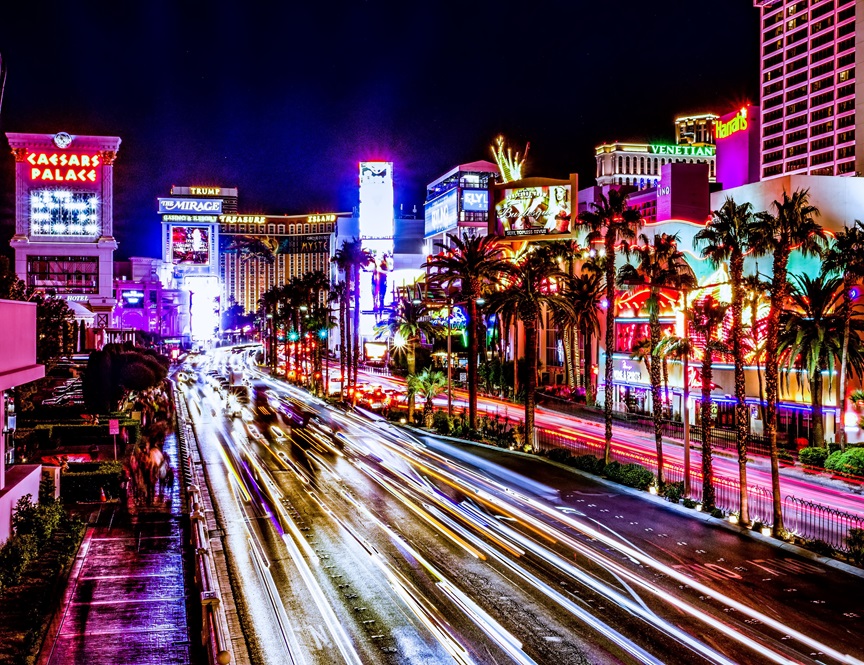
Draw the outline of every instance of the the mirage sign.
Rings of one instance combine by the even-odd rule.
[[[159,205],[158,214],[185,213],[198,213],[215,214],[217,215],[222,213],[222,199],[217,199],[158,198]]]

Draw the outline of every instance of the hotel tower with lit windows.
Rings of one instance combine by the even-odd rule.
[[[864,48],[856,45],[863,33],[864,3],[860,0],[756,0],[754,4],[760,9],[761,59],[761,110],[762,116],[761,175],[763,179],[789,174],[849,176],[863,173],[864,148],[857,147],[864,137],[864,108],[864,95],[857,95],[856,69],[861,73]]]

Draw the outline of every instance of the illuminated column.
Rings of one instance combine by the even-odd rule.
[[[101,194],[100,211],[102,233],[101,231],[100,243],[104,240],[113,240],[113,165],[116,158],[116,151],[110,150],[103,150],[98,153],[102,162]]]

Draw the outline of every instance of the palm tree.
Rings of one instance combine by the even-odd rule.
[[[350,360],[349,373],[351,385],[356,386],[359,366],[360,352],[360,336],[359,332],[360,320],[360,270],[368,266],[373,257],[371,251],[362,247],[362,241],[355,238],[350,241],[343,241],[341,249],[334,254],[334,260],[345,273],[346,287],[349,293],[349,299],[353,297],[353,321],[351,326],[353,335],[353,349],[350,353]]]
[[[338,281],[331,284],[330,298],[331,302],[335,302],[339,305],[338,325],[340,333],[340,349],[344,350],[346,345],[347,315],[347,290],[345,281]],[[345,354],[340,352],[340,369],[341,385],[345,386],[346,362],[346,358]]]
[[[749,335],[747,339],[748,351],[752,356],[757,373],[759,397],[759,408],[760,419],[764,420],[765,415],[764,402],[765,398],[760,361],[764,351],[764,336],[758,324],[758,314],[760,305],[764,302],[766,293],[770,287],[770,283],[762,280],[757,269],[756,275],[745,276],[741,282],[745,293],[745,302],[750,306],[750,318]]]
[[[440,242],[435,244],[442,249],[440,253],[431,257],[422,267],[435,271],[428,277],[431,285],[443,288],[449,294],[458,289],[460,300],[466,304],[468,322],[468,356],[467,373],[469,396],[469,427],[476,429],[477,421],[477,385],[478,327],[477,300],[491,288],[497,287],[502,276],[507,273],[510,264],[505,260],[503,248],[494,236],[479,236],[464,231],[461,236],[449,233],[450,247]]]
[[[680,337],[676,335],[667,335],[662,338],[654,354],[661,359],[663,364],[663,376],[665,391],[665,402],[669,407],[671,412],[671,402],[669,397],[668,374],[668,369],[667,365],[669,360],[682,360],[684,357],[692,354],[692,345],[689,337]],[[684,376],[683,380],[686,381],[688,377]]]
[[[740,521],[744,524],[750,524],[747,488],[747,456],[750,431],[746,395],[743,331],[744,275],[744,258],[756,238],[756,221],[751,203],[738,204],[731,198],[726,198],[720,209],[714,211],[712,220],[694,236],[694,248],[701,246],[701,256],[709,260],[714,269],[726,263],[730,274],[732,322],[730,334],[734,366],[736,442],[739,469],[740,505]]]
[[[607,465],[611,460],[613,381],[613,370],[612,357],[615,347],[615,272],[616,248],[619,243],[633,241],[642,223],[641,211],[628,205],[625,190],[611,189],[608,196],[601,194],[599,203],[591,203],[591,210],[579,213],[579,225],[589,231],[586,238],[588,244],[603,242],[604,248],[606,301],[605,368],[605,401],[604,405],[605,427],[605,445],[604,458]]]
[[[398,352],[404,351],[406,356],[408,374],[413,376],[416,372],[416,348],[421,340],[421,333],[428,341],[438,336],[440,330],[431,323],[427,306],[421,302],[416,302],[411,298],[403,297],[398,302],[396,307],[390,314],[387,320],[375,326],[376,337],[380,338],[384,336],[391,338]],[[410,394],[408,398],[408,422],[413,423],[415,403],[414,395]]]
[[[433,409],[432,404],[433,400],[447,389],[447,379],[443,372],[439,371],[431,371],[428,367],[417,374],[409,374],[407,382],[407,391],[411,402],[417,393],[425,399],[423,411],[425,426],[428,428],[432,426]]]
[[[594,395],[593,382],[591,374],[592,356],[591,347],[592,337],[599,332],[598,306],[602,297],[602,276],[596,273],[584,272],[571,280],[571,298],[575,312],[575,328],[583,341],[583,381],[586,391],[586,402],[591,405]]]
[[[853,225],[836,234],[833,241],[823,256],[823,275],[841,275],[843,279],[843,342],[840,363],[840,371],[837,400],[838,407],[835,424],[836,437],[841,449],[845,449],[846,439],[844,417],[846,409],[847,377],[847,361],[852,309],[852,291],[854,285],[864,280],[864,224],[856,219]]]
[[[803,255],[820,255],[825,241],[824,229],[814,220],[819,214],[818,209],[809,203],[809,190],[798,189],[791,196],[784,190],[781,200],[772,202],[773,214],[767,212],[759,214],[758,236],[752,245],[754,255],[772,257],[772,271],[770,308],[767,320],[766,349],[766,409],[765,428],[771,451],[772,492],[773,498],[773,532],[776,537],[786,536],[783,521],[779,469],[779,449],[777,443],[777,409],[779,390],[779,347],[780,315],[787,301],[789,287],[787,275],[789,257],[794,247]]]
[[[715,496],[713,482],[713,463],[710,436],[713,425],[711,396],[713,373],[712,365],[713,353],[729,351],[725,344],[714,336],[726,315],[727,305],[719,303],[709,296],[693,304],[690,317],[694,330],[705,339],[705,347],[703,351],[701,374],[701,428],[703,491],[702,503],[706,511],[714,510]]]
[[[341,294],[340,309],[340,368],[342,368],[342,386],[343,390],[351,384],[351,370],[352,366],[351,347],[351,303],[353,271],[349,262],[349,255],[346,247],[347,241],[343,241],[342,247],[336,250],[331,261],[336,264],[338,271],[343,272],[344,278],[341,283],[344,288]]]
[[[649,321],[651,356],[649,371],[652,399],[652,410],[658,466],[657,479],[658,487],[663,488],[665,483],[662,435],[661,363],[656,354],[662,332],[659,320],[660,310],[660,295],[663,288],[679,291],[692,289],[696,284],[694,275],[686,263],[683,253],[677,248],[678,235],[655,234],[652,242],[643,234],[639,236],[642,244],[629,249],[637,257],[637,265],[624,264],[618,271],[618,285],[633,288],[648,288],[649,294],[646,304]]]
[[[268,365],[272,374],[275,372],[276,362],[276,335],[277,313],[279,302],[279,288],[274,286],[265,291],[260,297],[258,303],[261,314],[267,327],[268,346],[267,353]]]
[[[509,271],[502,289],[489,295],[489,306],[491,311],[513,310],[522,323],[525,333],[525,356],[528,369],[525,402],[524,432],[526,441],[533,440],[535,399],[537,380],[536,374],[539,318],[544,310],[551,312],[561,311],[575,317],[575,312],[569,294],[569,276],[543,252],[532,251],[523,256]]]
[[[827,370],[829,378],[835,370],[835,359],[842,358],[844,337],[846,342],[847,361],[855,373],[860,375],[861,361],[861,342],[860,333],[864,328],[859,311],[850,313],[847,325],[843,302],[843,279],[821,276],[814,278],[807,275],[796,275],[791,277],[792,287],[788,308],[781,315],[779,342],[781,360],[790,368],[795,368],[806,377],[810,387],[811,405],[811,446],[824,446],[823,399],[823,375]]]

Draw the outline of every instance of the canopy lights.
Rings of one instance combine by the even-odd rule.
[[[100,216],[98,210],[98,197],[95,193],[73,191],[62,189],[43,189],[30,192],[30,235],[94,237],[100,234]]]

